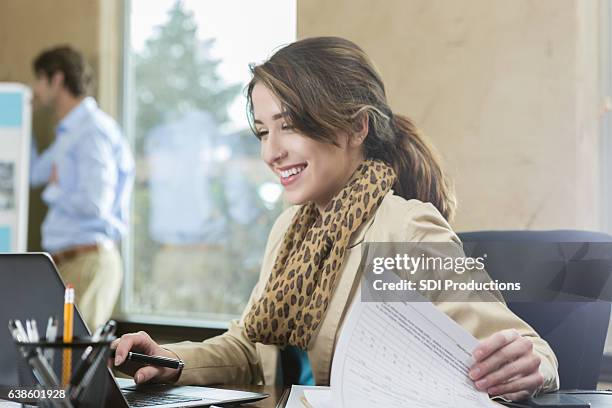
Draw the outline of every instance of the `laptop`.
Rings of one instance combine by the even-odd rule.
[[[20,360],[7,327],[8,319],[20,319],[35,318],[40,326],[52,315],[62,318],[63,309],[64,285],[51,258],[46,253],[23,253],[21,254],[0,254],[0,368],[0,386],[13,386],[19,384],[18,371],[18,364]],[[136,385],[133,380],[115,378],[110,370],[106,369],[109,379],[105,397],[107,407],[148,407],[153,406],[162,408],[171,407],[207,407],[213,405],[231,405],[256,401],[266,398],[268,394],[206,387],[166,385],[160,384]],[[90,333],[76,308],[74,318],[74,336],[88,336]]]

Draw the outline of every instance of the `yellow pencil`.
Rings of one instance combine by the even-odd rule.
[[[71,343],[73,340],[73,326],[74,304],[75,293],[73,285],[68,284],[65,291],[64,308],[64,315],[63,338],[64,343]],[[72,352],[71,348],[65,348],[63,352],[62,377],[62,386],[65,387],[69,384],[71,375],[72,357]]]

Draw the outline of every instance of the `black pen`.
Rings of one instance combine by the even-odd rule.
[[[184,362],[179,359],[175,359],[159,356],[151,356],[143,354],[131,352],[129,351],[125,361],[129,361],[153,366],[164,367],[174,369],[182,369],[184,366]],[[111,358],[114,358],[115,354],[114,348],[111,352]]]

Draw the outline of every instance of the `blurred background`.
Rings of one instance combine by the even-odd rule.
[[[337,34],[358,43],[369,54],[382,74],[393,110],[412,117],[440,153],[458,192],[459,208],[452,226],[458,231],[516,229],[520,230],[573,229],[612,232],[612,130],[610,120],[612,85],[612,7],[609,0],[479,0],[461,1],[429,0],[263,0],[259,1],[157,0],[0,0],[0,81],[33,82],[31,59],[43,48],[67,43],[81,50],[94,67],[97,85],[95,95],[102,108],[119,121],[134,150],[137,168],[130,233],[122,248],[127,270],[121,300],[115,314],[124,322],[126,330],[141,327],[157,328],[164,339],[183,338],[190,333],[197,339],[226,327],[228,320],[239,315],[256,280],[267,235],[274,220],[284,207],[281,187],[259,158],[259,144],[247,125],[244,87],[250,78],[248,64],[262,62],[279,47],[302,37]],[[40,224],[46,211],[35,190],[30,199],[28,250],[40,250]],[[53,125],[44,112],[35,112],[33,126],[43,148],[53,140]],[[612,353],[611,335],[607,351]]]

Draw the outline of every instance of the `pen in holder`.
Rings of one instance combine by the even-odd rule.
[[[107,336],[102,339],[87,337],[74,337],[71,342],[64,342],[61,337],[52,342],[42,341],[34,342],[14,341],[20,360],[18,365],[20,385],[24,387],[38,387],[46,392],[34,393],[38,397],[34,400],[39,406],[67,408],[92,408],[104,406],[109,377],[106,364],[110,351],[110,344],[114,340],[114,336]],[[66,384],[62,385],[62,379],[66,380]]]

